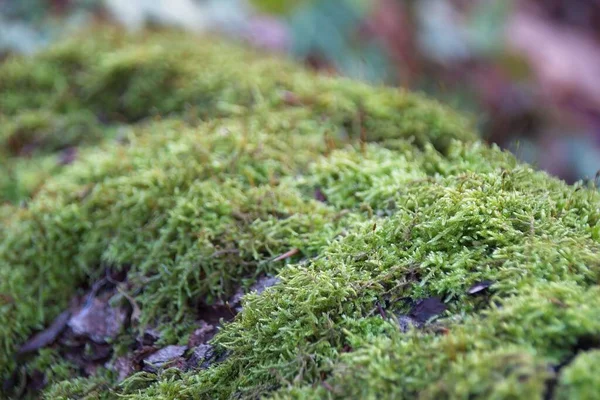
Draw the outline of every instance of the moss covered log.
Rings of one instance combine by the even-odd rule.
[[[515,160],[512,155],[479,142],[468,120],[444,106],[416,94],[313,74],[287,62],[216,41],[166,31],[131,35],[104,28],[30,58],[9,58],[0,65],[0,221],[0,375],[6,397],[172,399],[191,398],[397,398],[594,399],[600,388],[597,369],[600,334],[600,196],[592,183],[570,186]],[[109,339],[84,337],[74,315],[96,307],[115,320],[124,309],[126,322]],[[167,350],[178,351],[172,362],[151,366]],[[209,339],[199,339],[208,320],[218,333]],[[273,276],[272,286],[257,291],[255,282]],[[240,306],[231,300],[244,294]]]

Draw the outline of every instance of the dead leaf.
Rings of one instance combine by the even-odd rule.
[[[152,346],[142,346],[142,347],[135,350],[132,355],[131,360],[134,366],[134,367],[139,368],[143,362],[144,359],[158,350],[156,347]]]
[[[396,317],[398,318],[397,319],[400,330],[404,333],[408,332],[411,328],[420,328],[422,324],[418,322],[418,321],[411,317],[406,315],[400,315]]]
[[[288,91],[283,91],[282,96],[283,101],[286,105],[293,106],[297,106],[302,105],[302,101],[300,99],[295,93]]]
[[[325,203],[327,202],[327,198],[326,196],[318,186],[315,190],[314,194],[314,198],[319,201]]]
[[[203,344],[194,348],[191,356],[188,360],[186,364],[186,369],[203,369],[207,368],[211,365],[211,361],[214,355],[214,350],[212,345],[207,344]]]
[[[112,365],[112,369],[117,372],[118,379],[117,377],[118,382],[121,382],[136,371],[135,370],[132,360],[128,357],[124,356],[116,359]]]
[[[108,344],[100,344],[91,342],[89,345],[84,354],[84,359],[95,362],[105,360],[112,354],[112,345]]]
[[[225,303],[221,302],[217,302],[216,304],[210,305],[203,305],[199,306],[198,313],[199,319],[204,321],[210,324],[216,325],[220,324],[221,319],[228,321],[232,320],[237,313],[236,307],[229,304],[229,302]]]
[[[112,307],[109,303],[110,297],[104,296],[91,299],[77,312],[72,315],[68,322],[68,325],[75,335],[88,337],[93,341],[97,343],[104,343],[109,339],[114,339],[121,331],[127,317],[127,313],[122,307]]]
[[[58,160],[59,165],[68,165],[73,163],[77,158],[78,152],[77,153],[77,148],[71,147],[69,147],[62,151],[59,156],[59,162]]]
[[[32,373],[28,375],[27,383],[27,387],[29,391],[36,392],[42,390],[46,385],[46,378],[44,374],[40,371],[36,369]]]
[[[448,307],[443,303],[439,297],[431,297],[419,301],[408,314],[418,322],[422,324],[426,322],[432,318],[444,312]]]
[[[483,280],[485,281],[478,282],[471,286],[466,292],[470,295],[475,295],[480,294],[488,289],[494,282],[490,280]]]
[[[193,332],[190,336],[188,340],[188,346],[191,348],[201,345],[207,342],[215,335],[216,329],[215,325],[209,324],[204,321],[200,321],[200,327]]]
[[[165,367],[170,365],[174,363],[178,363],[184,360],[180,360],[188,348],[187,346],[169,345],[153,353],[147,357],[143,360],[144,364],[144,369],[153,372],[157,369]]]
[[[142,346],[148,346],[154,344],[160,337],[160,333],[154,329],[146,329],[141,336],[138,336],[136,340]]]
[[[278,277],[274,277],[264,276],[258,279],[255,284],[254,284],[250,287],[249,292],[256,292],[257,294],[261,294],[264,290],[277,284],[281,281]]]
[[[69,311],[65,311],[58,316],[48,328],[36,334],[19,349],[18,354],[24,354],[36,351],[53,343],[65,328],[71,314]]]

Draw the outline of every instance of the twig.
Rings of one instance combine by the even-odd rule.
[[[291,257],[299,253],[299,249],[295,248],[293,248],[287,252],[282,254],[271,260],[273,262],[275,262],[283,260]]]

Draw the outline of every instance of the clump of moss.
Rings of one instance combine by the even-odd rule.
[[[17,368],[47,369],[46,397],[161,398],[542,398],[549,393],[583,398],[594,390],[598,380],[575,372],[590,361],[581,356],[568,363],[579,351],[599,346],[600,324],[598,282],[600,275],[600,197],[595,187],[567,185],[518,162],[509,154],[477,142],[465,119],[420,96],[340,79],[314,76],[290,64],[219,43],[208,43],[177,33],[157,33],[125,38],[109,29],[77,42],[64,44],[33,59],[11,59],[0,66],[1,112],[9,127],[1,134],[3,152],[11,152],[10,143],[36,143],[29,167],[14,150],[6,166],[16,177],[31,176],[31,184],[4,183],[0,198],[26,201],[0,208],[3,225],[0,238],[0,373],[4,379]],[[140,312],[123,333],[124,342],[149,327],[162,332],[161,345],[186,343],[203,307],[221,302],[262,275],[276,275],[280,282],[261,293],[246,294],[241,312],[210,341],[220,360],[207,369],[185,371],[175,368],[135,374],[120,384],[110,366],[93,376],[47,364],[61,353],[52,349],[18,364],[14,355],[25,340],[64,310],[73,296],[80,295],[108,270],[126,273],[127,284],[120,291]],[[55,169],[48,168],[64,148],[78,146],[77,158]],[[423,318],[415,315],[418,303],[435,298],[439,309]]]
[[[187,121],[208,120],[229,116],[248,115],[263,110],[300,109],[308,120],[321,119],[333,140],[339,135],[375,141],[412,137],[419,144],[433,143],[439,148],[445,147],[452,138],[471,140],[475,138],[467,120],[440,105],[415,95],[384,88],[376,91],[364,84],[314,76],[289,63],[208,40],[198,46],[198,41],[179,33],[125,36],[119,30],[104,30],[60,45],[32,58],[11,58],[0,64],[0,155],[13,159],[15,155],[46,154],[67,147],[92,145],[107,137],[114,137],[115,129],[121,125],[159,116],[179,115]],[[0,198],[11,201],[28,197],[38,185],[20,185],[19,163],[10,161],[8,166],[0,166],[2,174],[8,177],[0,181],[1,188],[16,187],[11,194]],[[33,169],[44,175],[47,165]]]
[[[600,350],[590,350],[578,354],[565,369],[561,371],[561,375],[556,392],[559,399],[594,399],[600,391],[598,379],[598,373]]]

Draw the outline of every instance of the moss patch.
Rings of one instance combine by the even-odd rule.
[[[4,155],[1,175],[0,288],[0,373],[12,393],[41,375],[46,398],[382,398],[543,398],[548,395],[585,399],[596,391],[597,379],[579,372],[592,362],[600,331],[600,198],[595,187],[569,186],[516,161],[511,155],[477,142],[467,120],[436,103],[416,95],[335,78],[318,77],[282,61],[227,45],[168,32],[130,36],[104,29],[76,42],[66,43],[30,59],[9,59],[0,65],[0,119],[0,153]],[[70,357],[65,336],[33,355],[18,354],[19,347],[103,279],[115,288],[109,306],[130,308],[129,320],[93,371]],[[243,296],[241,311],[206,344],[201,321],[210,309],[216,319],[238,292],[248,292],[259,276],[278,276],[275,286]],[[139,338],[150,330],[158,335],[152,352],[169,345],[186,345],[188,351],[163,367],[123,373],[122,363],[139,363],[145,350]],[[429,301],[436,310],[424,310]]]
[[[103,137],[115,137],[115,130],[120,126],[153,117],[179,115],[185,121],[214,120],[221,118],[295,108],[303,112],[305,119],[322,122],[322,129],[328,130],[332,141],[338,136],[378,141],[400,138],[411,138],[418,144],[434,143],[437,148],[445,148],[453,138],[473,140],[474,136],[465,119],[440,105],[423,99],[416,95],[383,88],[376,91],[365,84],[314,76],[293,65],[263,54],[254,54],[209,38],[200,42],[178,33],[147,34],[131,36],[117,30],[106,29],[57,46],[34,58],[11,58],[0,64],[0,153],[9,165],[0,164],[0,200],[15,201],[30,196],[43,181],[48,165],[29,167],[42,176],[36,181],[29,173],[27,182],[22,182],[20,170],[11,159],[18,155],[45,154],[64,148],[99,143]]]

